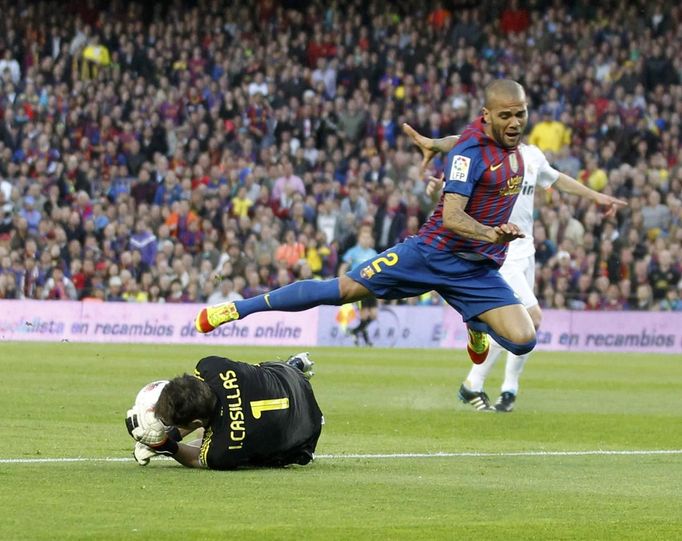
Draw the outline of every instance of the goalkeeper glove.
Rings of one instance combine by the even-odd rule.
[[[133,457],[140,466],[146,466],[149,462],[151,458],[159,453],[150,447],[140,442],[136,442],[133,451]],[[178,443],[182,438],[181,434],[177,427],[171,427],[167,432],[169,438]]]
[[[311,360],[309,356],[309,352],[303,352],[290,356],[286,363],[287,364],[299,370],[303,373],[304,377],[309,380],[314,374],[312,368],[315,363]]]
[[[125,422],[129,433],[136,441],[148,446],[157,453],[171,455],[177,453],[178,449],[178,443],[168,436],[165,425],[156,418],[153,411],[147,411],[141,412],[135,408],[128,410]]]
[[[137,463],[141,466],[146,466],[149,462],[151,458],[157,454],[154,450],[147,446],[137,441],[133,450],[133,456]]]

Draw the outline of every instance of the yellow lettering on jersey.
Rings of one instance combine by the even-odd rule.
[[[230,425],[231,430],[234,432],[240,432],[245,433],[244,424],[243,420],[241,421],[232,421]]]
[[[289,408],[289,399],[286,397],[284,398],[256,401],[251,401],[250,403],[252,415],[256,419],[260,419],[262,412],[287,409]]]
[[[231,389],[238,388],[236,374],[233,370],[227,370],[224,374],[220,373],[220,377],[223,381],[223,387],[226,389]]]
[[[223,382],[224,389],[232,392],[225,395],[228,408],[228,415],[231,422],[230,429],[228,449],[233,450],[241,449],[243,446],[243,441],[246,437],[246,430],[244,424],[244,414],[242,406],[241,390],[239,386],[236,372],[232,370],[228,370],[224,373],[219,373],[220,378]]]
[[[244,418],[244,414],[241,408],[236,410],[230,408],[229,412],[229,416],[232,421],[236,421],[243,420]]]
[[[520,193],[522,187],[523,177],[519,175],[515,175],[507,180],[506,186],[499,192],[501,196],[511,196],[516,195]]]

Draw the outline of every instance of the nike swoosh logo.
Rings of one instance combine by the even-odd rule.
[[[500,163],[496,165],[491,165],[489,169],[490,169],[491,172],[493,172],[500,168],[503,164],[503,162]]]

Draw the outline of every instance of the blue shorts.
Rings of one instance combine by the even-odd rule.
[[[399,299],[417,296],[429,291],[434,290],[440,294],[448,304],[460,313],[465,322],[493,308],[521,303],[519,299],[501,275],[496,264],[490,260],[478,261],[470,261],[459,257],[450,252],[437,249],[425,243],[418,236],[413,236],[361,264],[347,274],[350,278],[366,287],[375,297],[383,299]]]

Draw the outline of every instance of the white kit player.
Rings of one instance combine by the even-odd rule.
[[[542,151],[538,147],[521,143],[519,149],[525,164],[525,173],[521,191],[515,203],[509,222],[517,225],[526,236],[510,243],[506,259],[499,271],[512,288],[528,311],[536,328],[540,325],[542,313],[534,293],[535,271],[535,248],[533,235],[534,196],[536,184],[548,190],[552,185],[561,192],[586,197],[604,208],[606,217],[613,215],[619,207],[626,206],[626,202],[595,191],[551,167]],[[458,395],[461,400],[470,404],[479,411],[511,412],[518,394],[519,378],[529,354],[519,356],[507,351],[507,362],[500,396],[493,407],[483,388],[487,376],[504,349],[491,339],[490,351],[484,363],[473,365],[465,381],[460,387]],[[433,140],[422,136],[405,123],[402,128],[423,153],[422,170],[436,153],[449,151],[456,143],[458,135]],[[426,193],[439,192],[442,185],[442,178],[431,177]]]
[[[533,234],[534,196],[536,184],[547,190],[559,179],[560,172],[551,167],[542,151],[534,145],[521,144],[519,148],[525,164],[525,172],[521,190],[514,205],[509,221],[519,226],[525,236],[509,244],[506,260],[500,269],[502,275],[512,288],[528,311],[536,329],[540,326],[542,315],[538,300],[534,294],[535,272],[535,248]],[[462,401],[472,404],[477,410],[492,410],[488,398],[483,389],[485,380],[504,349],[491,339],[490,351],[486,360],[481,364],[473,365],[465,381],[460,387],[459,396]],[[530,354],[518,355],[508,352],[504,380],[501,387],[501,393],[494,406],[495,411],[510,412],[513,408],[519,385],[519,377]]]

